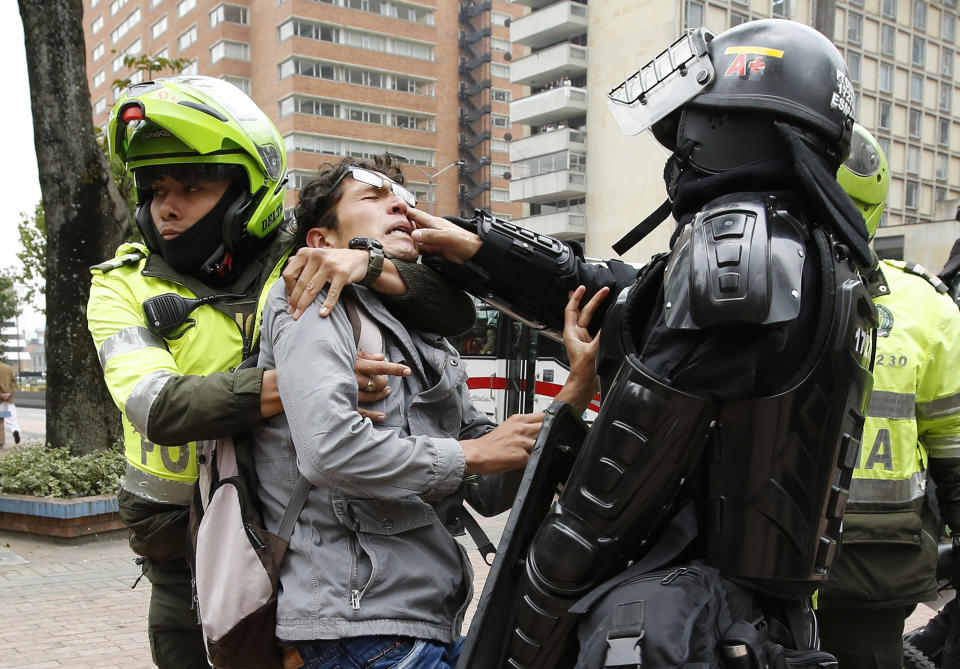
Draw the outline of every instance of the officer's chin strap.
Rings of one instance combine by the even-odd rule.
[[[787,142],[802,188],[811,198],[811,203],[822,224],[834,233],[840,241],[848,247],[854,260],[862,271],[867,272],[877,264],[869,246],[866,228],[861,214],[837,181],[835,171],[831,172],[824,159],[809,147],[801,130],[787,123],[775,121],[775,126]]]
[[[679,142],[677,149],[668,161],[664,170],[664,180],[667,186],[668,198],[654,211],[613,245],[613,250],[621,256],[632,248],[659,226],[671,213],[673,200],[676,195],[676,190],[680,175],[687,164],[690,156],[696,145],[692,140],[684,139]]]

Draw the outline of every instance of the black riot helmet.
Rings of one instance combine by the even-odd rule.
[[[660,143],[673,151],[683,144],[692,145],[691,164],[705,172],[720,172],[786,155],[790,152],[773,122],[787,122],[804,133],[813,149],[837,168],[848,152],[853,122],[854,93],[843,58],[835,46],[825,36],[805,24],[781,19],[764,19],[741,24],[714,36],[703,28],[682,37],[647,66],[610,93],[610,105],[622,128],[632,135],[650,127]],[[623,119],[633,114],[648,116],[625,127]],[[657,107],[655,118],[645,106]]]

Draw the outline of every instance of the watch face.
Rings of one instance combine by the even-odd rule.
[[[375,248],[382,249],[383,247],[380,241],[368,238],[359,237],[351,239],[348,243],[348,248],[353,249],[366,249]]]

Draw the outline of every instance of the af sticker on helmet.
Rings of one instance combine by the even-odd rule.
[[[784,50],[755,46],[731,46],[724,49],[724,55],[734,55],[723,76],[728,77],[748,77],[755,74],[762,76],[766,67],[765,57],[781,59],[784,54]],[[751,55],[753,59],[748,59]]]
[[[879,316],[880,323],[876,331],[878,337],[888,337],[893,327],[894,321],[894,317],[891,311],[886,307],[880,304],[876,304]]]
[[[845,73],[838,68],[836,71],[836,85],[837,89],[833,92],[830,103],[831,108],[837,109],[842,113],[852,116],[854,104],[854,91],[851,82]]]

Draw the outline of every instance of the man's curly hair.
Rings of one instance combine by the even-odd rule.
[[[360,167],[383,174],[400,184],[404,184],[404,177],[397,162],[387,154],[380,154],[371,158],[345,157],[338,162],[323,164],[301,189],[298,203],[294,210],[296,225],[295,239],[297,248],[306,246],[306,235],[311,228],[322,227],[335,231],[338,226],[336,206],[342,196],[343,188],[342,180],[332,191],[332,186],[339,180],[349,166]]]

